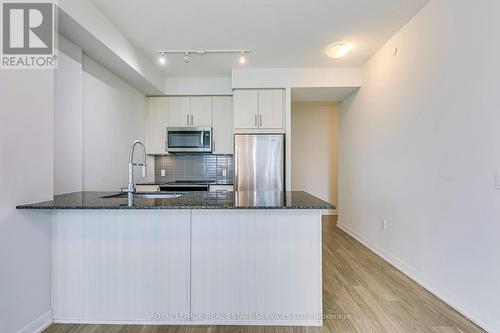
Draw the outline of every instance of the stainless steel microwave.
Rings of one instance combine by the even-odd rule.
[[[167,130],[167,136],[166,143],[168,153],[186,153],[190,152],[203,153],[212,153],[212,127],[185,127],[187,128],[179,127],[169,127]]]

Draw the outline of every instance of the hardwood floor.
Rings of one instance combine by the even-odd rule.
[[[485,332],[477,326],[414,282],[341,230],[336,227],[336,217],[326,215],[323,219],[323,301],[326,318],[323,327],[294,327],[196,326],[134,326],[112,325],[77,325],[53,324],[42,333],[193,333],[206,333],[252,332],[261,333],[274,332],[278,333],[349,332],[465,332]]]

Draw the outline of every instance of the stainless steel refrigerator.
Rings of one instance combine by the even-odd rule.
[[[235,150],[234,154],[235,174],[235,190],[240,191],[285,191],[284,167],[285,147],[283,134],[237,134],[235,137]]]

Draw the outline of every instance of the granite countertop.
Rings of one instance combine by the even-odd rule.
[[[114,192],[88,192],[84,191],[55,196],[51,201],[20,205],[15,208],[20,209],[336,209],[335,205],[326,202],[312,195],[302,191],[282,192],[249,192],[245,191],[231,192],[188,192],[177,198],[162,199],[158,198],[135,198],[133,206],[128,206],[126,197],[102,198],[118,193]]]

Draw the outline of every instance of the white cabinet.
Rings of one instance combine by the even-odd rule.
[[[92,322],[130,322],[153,321],[164,324],[181,319],[170,317],[152,317],[154,313],[181,314],[189,312],[190,306],[188,297],[190,269],[189,261],[190,253],[190,210],[128,210],[127,212],[90,210],[54,211],[52,228],[52,276],[53,280],[52,299],[53,315],[56,320],[63,321]]]
[[[136,185],[136,192],[139,193],[145,193],[156,192],[160,192],[160,186],[158,185]]]
[[[259,132],[263,132],[271,130],[273,132],[283,132],[285,128],[284,123],[284,98],[285,94],[283,89],[261,89],[257,90],[234,90],[234,130],[249,130]]]
[[[147,100],[148,109],[147,138],[147,154],[166,154],[166,147],[165,143],[166,139],[166,129],[169,125],[169,105],[167,97],[149,97]]]
[[[234,116],[234,129],[251,129],[258,128],[258,90],[235,90],[233,95],[234,111],[233,118]]]
[[[166,154],[166,132],[167,127],[213,127],[213,154],[233,154],[233,109],[232,96],[172,96],[170,97],[147,97],[148,110],[147,135],[147,153],[157,155]]]
[[[284,128],[284,91],[281,89],[269,89],[267,90],[259,90],[259,98],[258,102],[259,116],[259,128],[272,129],[279,129]]]
[[[190,126],[197,127],[212,127],[212,108],[213,98],[209,96],[197,96],[195,97],[191,97],[190,120]]]
[[[209,191],[212,192],[230,192],[234,191],[234,186],[232,185],[209,185]]]
[[[170,123],[170,127],[212,127],[212,97],[208,96],[195,96],[191,97],[187,96],[177,96],[175,97],[169,97]]]
[[[174,97],[168,97],[169,103],[169,111],[170,115],[169,123],[170,127],[189,127],[191,123],[190,111],[191,107],[191,98],[188,96],[178,96]]]
[[[321,221],[318,211],[278,210],[191,210],[191,273],[190,277],[191,289],[191,303],[190,308],[192,313],[208,313],[220,316],[237,313],[246,314],[322,314],[321,269]],[[299,325],[299,318],[237,318],[223,317],[230,321],[256,321],[261,323]],[[312,325],[314,318],[301,319]]]
[[[212,145],[214,154],[233,154],[233,108],[232,97],[228,96],[215,96],[213,99],[213,141]]]

